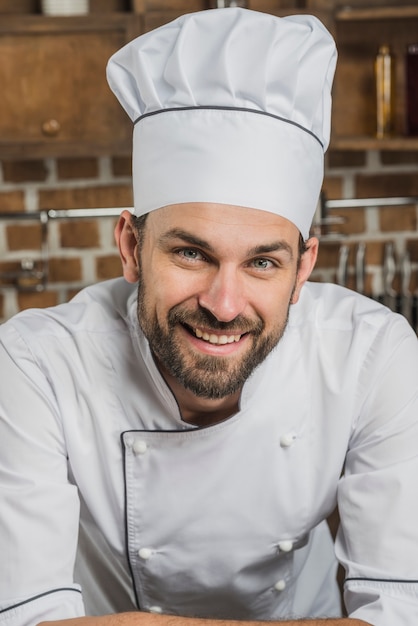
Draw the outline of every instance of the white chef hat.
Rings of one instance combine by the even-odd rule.
[[[239,8],[209,10],[185,15],[132,41],[112,56],[107,71],[108,83],[134,123],[133,160],[134,215],[140,215],[167,205],[191,202],[209,202],[241,206],[273,212],[292,221],[307,239],[323,179],[323,155],[328,145],[330,132],[331,88],[336,61],[335,43],[325,27],[313,16],[295,16],[283,18]]]

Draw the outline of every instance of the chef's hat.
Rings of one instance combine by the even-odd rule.
[[[140,215],[167,205],[190,202],[207,202],[236,205],[273,212],[292,221],[307,239],[323,179],[323,154],[329,143],[331,98],[330,92],[336,61],[335,43],[325,27],[313,16],[279,17],[239,8],[209,10],[185,15],[132,41],[111,57],[107,71],[109,84],[134,123],[133,160],[134,214]]]

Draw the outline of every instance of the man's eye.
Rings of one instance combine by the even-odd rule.
[[[186,248],[188,249],[182,249],[178,251],[178,254],[188,260],[198,260],[203,258],[202,254],[198,251],[195,249],[190,249]]]
[[[258,258],[253,260],[253,266],[254,268],[263,270],[272,267],[272,263],[270,260],[263,258]]]

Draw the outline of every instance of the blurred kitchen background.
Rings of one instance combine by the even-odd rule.
[[[121,208],[132,206],[131,183],[131,124],[106,85],[105,64],[112,53],[130,39],[187,12],[236,4],[281,16],[296,13],[312,13],[322,19],[335,36],[339,52],[339,62],[333,92],[333,124],[331,145],[326,158],[326,176],[313,231],[321,240],[320,254],[313,280],[338,282],[376,298],[407,316],[411,324],[417,329],[418,259],[418,1],[386,0],[250,0],[243,2],[189,0],[0,0],[0,321],[4,321],[19,310],[35,306],[45,307],[66,301],[87,284],[121,275],[121,267],[113,239],[113,228]]]

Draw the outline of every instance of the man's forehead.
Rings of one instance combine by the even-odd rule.
[[[155,224],[163,228],[167,226],[172,227],[188,224],[190,226],[216,228],[217,223],[221,226],[252,227],[258,228],[271,227],[291,232],[298,232],[297,227],[287,219],[279,215],[262,210],[240,206],[214,203],[185,203],[181,204],[171,205],[153,211],[149,214],[150,220]]]

